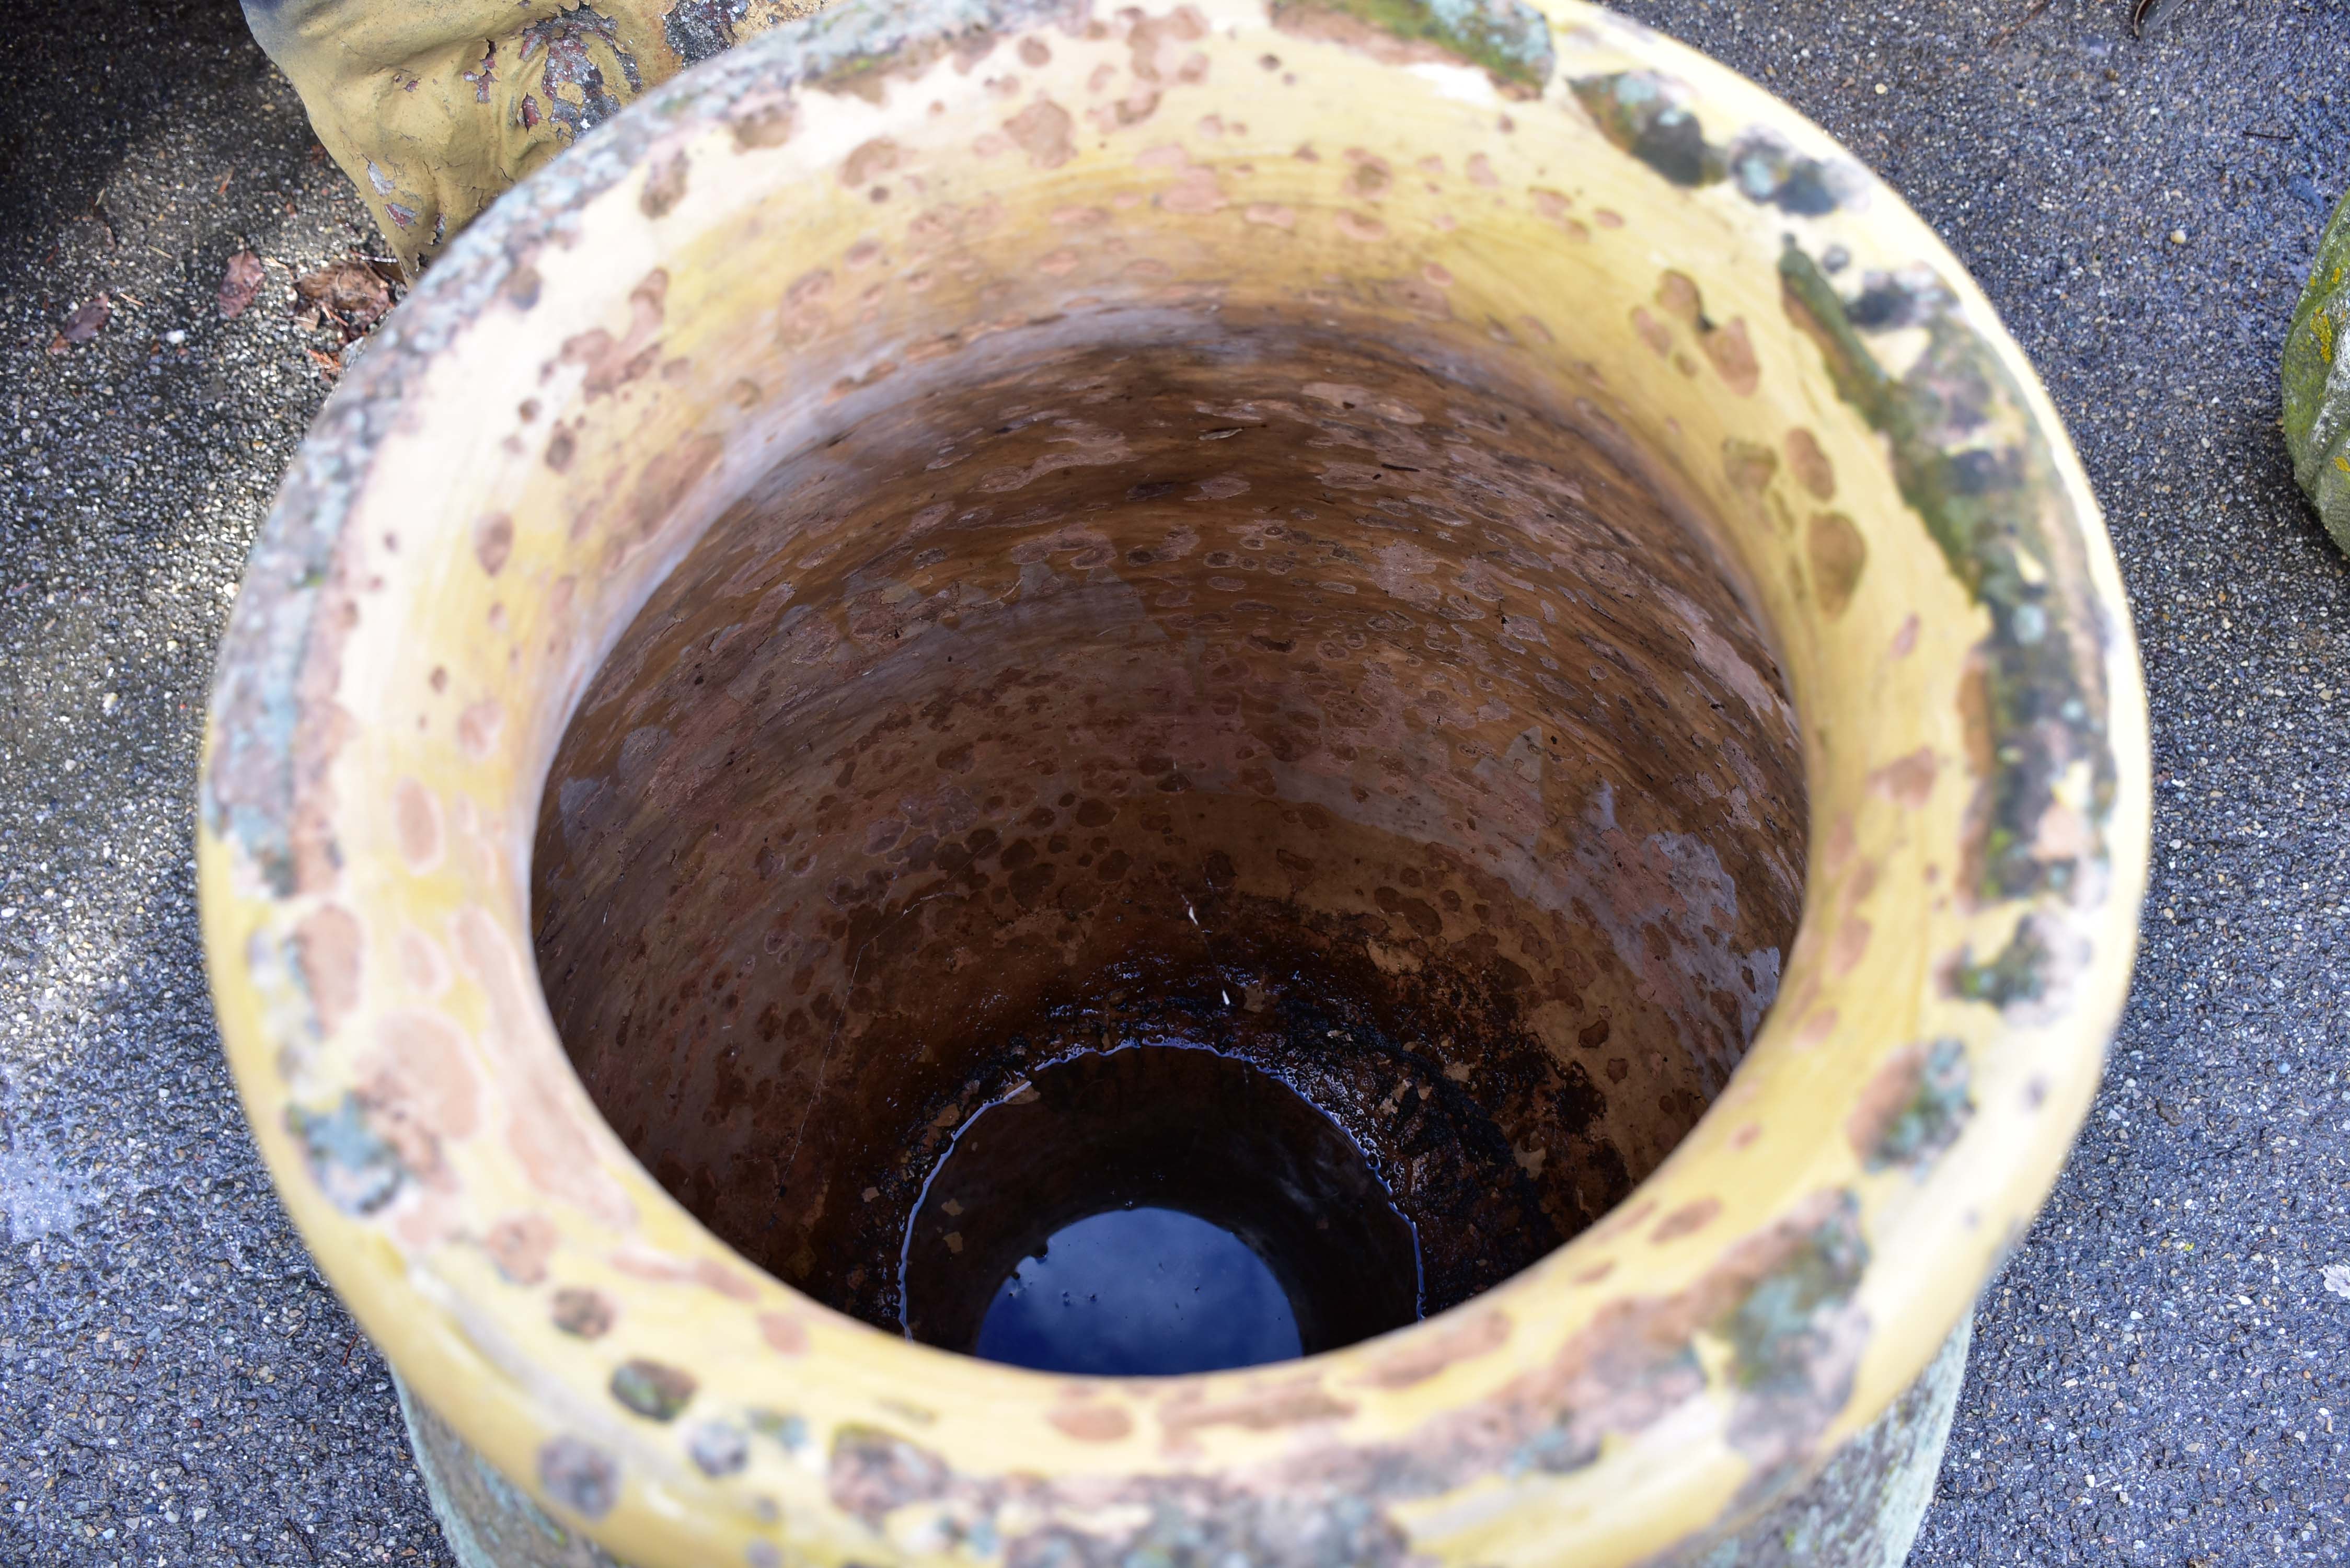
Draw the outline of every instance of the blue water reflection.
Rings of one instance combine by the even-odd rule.
[[[1024,1258],[1003,1283],[984,1317],[973,1353],[983,1358],[1049,1372],[1098,1376],[1172,1376],[1249,1366],[1297,1357],[1302,1353],[1299,1327],[1288,1295],[1262,1258],[1232,1232],[1192,1215],[1167,1208],[1138,1207],[1097,1213],[1051,1235],[1043,1252]]]

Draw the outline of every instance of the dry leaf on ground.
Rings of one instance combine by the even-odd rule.
[[[65,354],[71,347],[92,340],[105,327],[111,317],[111,304],[108,295],[102,292],[79,306],[68,317],[62,327],[54,337],[47,348],[51,354]]]
[[[341,331],[347,341],[370,330],[390,308],[395,299],[390,284],[367,259],[355,254],[337,259],[295,279],[296,296],[314,306]]]
[[[232,319],[240,315],[252,302],[260,287],[265,276],[263,262],[251,251],[240,251],[228,258],[217,292],[217,304],[220,317]]]

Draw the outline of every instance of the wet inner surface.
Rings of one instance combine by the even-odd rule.
[[[1415,1322],[1419,1314],[1420,1269],[1416,1235],[1347,1132],[1273,1075],[1191,1038],[1169,1039],[1162,1025],[1180,1005],[1162,1008],[1150,1043],[1083,1053],[1041,1067],[966,1122],[930,1179],[906,1234],[903,1323],[911,1336],[957,1351],[983,1345],[1001,1283],[1050,1239],[1105,1211],[1142,1208],[1182,1212],[1227,1235],[1272,1271],[1295,1337],[1311,1355]],[[1164,1311],[1155,1288],[1133,1303],[1128,1316],[1197,1338],[1202,1354],[1235,1325]],[[1081,1313],[1046,1314],[1073,1349],[1090,1337],[1153,1352],[1148,1339]],[[1095,1227],[1087,1251],[1104,1274],[1116,1272],[1107,1242],[1125,1240],[1129,1262],[1146,1280],[1151,1271],[1130,1244],[1160,1224]],[[1189,1011],[1201,1033],[1221,1040],[1231,1004],[1202,995]]]
[[[586,693],[549,777],[533,868],[537,953],[556,1024],[598,1106],[665,1187],[747,1256],[828,1303],[894,1330],[910,1306],[899,1253],[923,1189],[960,1127],[1056,1060],[1155,1039],[1201,1044],[1290,1085],[1351,1137],[1419,1236],[1424,1309],[1436,1313],[1509,1276],[1600,1216],[1669,1151],[1722,1086],[1771,1000],[1801,901],[1803,801],[1797,735],[1767,648],[1708,548],[1557,406],[1375,323],[1304,327],[1226,318],[1096,323],[1096,345],[1008,334],[873,415],[824,431],[740,498],[656,593]]]

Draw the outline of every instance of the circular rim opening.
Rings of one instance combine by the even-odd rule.
[[[255,556],[222,658],[203,794],[199,866],[217,1007],[260,1145],[319,1261],[406,1376],[496,1464],[621,1552],[664,1562],[682,1539],[733,1552],[770,1528],[743,1499],[785,1495],[795,1526],[823,1533],[861,1515],[819,1480],[712,1474],[665,1457],[682,1429],[598,1413],[612,1376],[594,1342],[545,1324],[568,1231],[463,1224],[414,1150],[396,1180],[368,1131],[363,1068],[413,1002],[462,993],[473,1028],[457,1039],[411,1027],[407,1058],[463,1062],[535,1128],[568,1128],[549,1168],[593,1178],[573,1199],[633,1213],[650,1244],[596,1264],[639,1323],[725,1320],[708,1354],[749,1382],[821,1382],[827,1422],[919,1387],[946,1397],[917,1444],[959,1475],[1002,1463],[1006,1437],[966,1432],[964,1404],[1024,1423],[1014,1442],[1058,1465],[1160,1467],[1159,1451],[1119,1449],[1145,1416],[1189,1469],[1258,1464],[1302,1428],[1336,1452],[1366,1453],[1517,1389],[1579,1448],[1521,1501],[1545,1510],[1571,1495],[1599,1539],[1658,1542],[1730,1507],[1751,1474],[1784,1477],[1879,1409],[1915,1372],[2054,1176],[2118,1008],[2144,878],[2147,787],[2143,709],[2118,583],[2085,483],[2032,373],[1946,249],[1863,173],[1833,212],[1808,214],[1772,168],[1850,168],[1821,132],[1720,67],[1602,13],[1550,4],[1558,67],[1539,99],[1553,132],[1590,151],[1594,177],[1713,230],[1769,278],[1775,317],[1748,314],[1765,378],[1809,353],[1822,441],[1879,499],[1856,519],[1903,594],[1951,609],[1918,617],[1905,662],[1793,650],[1789,667],[1813,748],[1813,874],[1789,982],[1727,1101],[1616,1216],[1474,1306],[1370,1345],[1298,1365],[1315,1386],[1283,1393],[1237,1376],[1179,1380],[1148,1401],[938,1355],[798,1309],[659,1198],[569,1084],[518,949],[517,830],[448,804],[416,811],[366,780],[403,778],[413,755],[353,682],[407,668],[393,649],[432,597],[366,533],[400,516],[419,443],[444,440],[503,472],[496,430],[464,431],[457,385],[518,386],[540,309],[598,316],[625,343],[626,288],[591,305],[550,236],[611,245],[596,275],[640,277],[668,239],[638,195],[656,155],[802,157],[748,130],[800,84],[789,39],[754,46],[629,115],[490,213],[418,291],[314,429]],[[1837,1281],[1867,1324],[1833,1404],[1803,1397],[1813,1341],[1690,1310],[1685,1333],[1750,1355],[1747,1414],[1798,1434],[1793,1446],[1741,1444],[1735,1396],[1697,1358],[1664,1471],[1659,1428],[1612,1425],[1605,1323],[1662,1334],[1674,1309],[1755,1262]],[[1942,892],[1886,870],[1881,818],[1920,789],[1900,710],[1874,734],[1867,716],[1910,699],[1939,779],[1964,799],[1937,817],[1936,846],[1960,842],[1977,799],[1992,816],[1971,862],[1944,854]],[[446,712],[439,768],[542,769],[549,726],[481,717]],[[1640,96],[1579,88],[1642,72],[1678,83],[1722,174],[1682,183]],[[506,1201],[535,1192],[525,1152],[451,1137],[438,1157]],[[1992,418],[1951,435],[1919,411],[1960,359],[2001,392]],[[2106,781],[2036,765],[2083,721],[2064,707],[2094,675]],[[1872,916],[1878,942],[1901,921],[1899,972],[1863,983],[1835,972],[1838,944]],[[1964,1158],[1910,1168],[1905,1148],[1947,1154],[1932,1109],[1952,1074],[1949,1039],[1967,1068]],[[1762,1110],[1824,1134],[1772,1155],[1767,1180],[1731,1174]],[[500,554],[493,515],[436,524],[447,560]],[[1690,475],[1731,501],[1762,462],[1745,448],[1716,446],[1714,470]],[[1279,47],[1343,75],[1376,55],[1289,30]],[[2023,588],[2054,589],[2084,618],[2054,642]],[[1774,431],[1753,535],[1793,474]],[[408,959],[404,929],[429,914],[444,963]],[[1989,533],[1951,534],[1985,493],[2004,498]],[[644,1488],[711,1501],[680,1527]],[[798,137],[847,101],[800,91]],[[1711,1500],[1642,1527],[1665,1494]],[[2029,483],[2001,487],[2001,453],[2021,453]],[[1409,79],[1469,92],[1449,65]],[[452,576],[433,586],[454,597],[494,596]],[[1909,1026],[1871,1024],[1865,996]],[[711,221],[691,197],[672,221]]]

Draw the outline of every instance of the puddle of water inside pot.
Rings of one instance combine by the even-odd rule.
[[[1297,1357],[1303,1350],[1295,1312],[1273,1270],[1235,1232],[1180,1210],[1147,1206],[1097,1213],[1053,1233],[1043,1252],[1024,1259],[998,1289],[972,1352],[979,1357],[1037,1370],[1083,1376],[1171,1376],[1251,1366]]]
[[[1340,1125],[1274,1075],[1188,1041],[1081,1053],[1035,1070],[1023,1085],[967,1120],[931,1177],[907,1230],[908,1336],[999,1362],[1069,1376],[1184,1376],[1298,1357],[1402,1326],[1422,1315],[1419,1239],[1366,1155]]]

